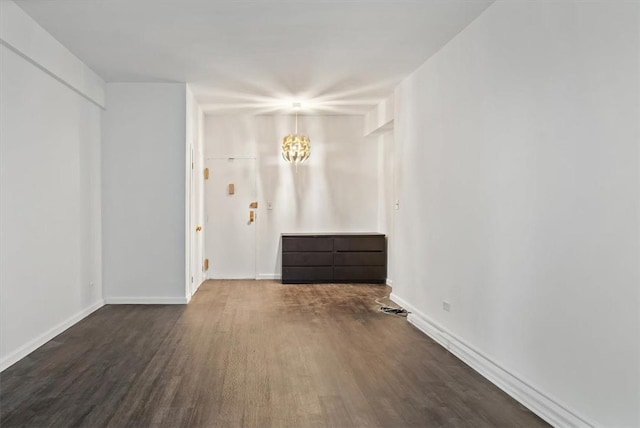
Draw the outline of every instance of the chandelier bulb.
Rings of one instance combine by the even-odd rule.
[[[296,167],[296,173],[297,171],[297,165],[307,160],[310,155],[310,141],[309,136],[298,134],[298,110],[300,107],[300,103],[294,103],[295,117],[295,133],[284,137],[282,145],[282,156],[284,160],[292,164]]]

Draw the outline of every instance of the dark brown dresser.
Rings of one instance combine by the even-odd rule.
[[[288,284],[301,283],[329,283],[333,282],[352,283],[386,283],[387,270],[386,236],[382,234],[373,233],[369,234],[282,234],[282,283]]]

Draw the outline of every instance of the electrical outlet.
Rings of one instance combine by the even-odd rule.
[[[400,206],[400,202],[401,201],[397,200],[395,202],[395,210],[399,210]]]
[[[267,210],[272,210],[273,208],[273,203],[271,202],[267,202]]]
[[[445,300],[444,302],[443,300],[443,310],[449,312],[450,312],[450,310],[451,306],[449,302]]]

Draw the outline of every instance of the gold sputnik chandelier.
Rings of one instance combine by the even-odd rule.
[[[310,155],[311,146],[309,137],[302,134],[298,134],[298,114],[297,110],[301,107],[301,103],[294,103],[292,107],[296,110],[295,115],[295,134],[290,134],[284,137],[282,145],[282,156],[284,160],[296,166],[302,163],[308,159]]]

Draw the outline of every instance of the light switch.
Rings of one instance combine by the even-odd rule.
[[[271,202],[267,202],[267,210],[272,210],[273,208],[273,203]]]

